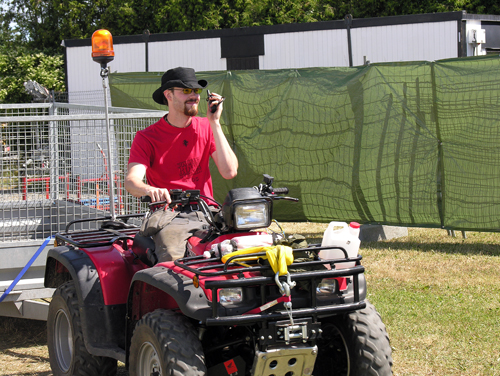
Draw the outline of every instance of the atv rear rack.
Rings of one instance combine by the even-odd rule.
[[[68,243],[79,248],[91,248],[107,246],[111,245],[116,242],[122,240],[133,240],[134,236],[138,233],[139,227],[119,221],[112,221],[110,216],[105,217],[77,220],[69,222],[66,227],[66,231],[56,234],[56,239],[58,239],[64,243]],[[104,221],[100,228],[87,230],[70,230],[70,227],[78,223],[89,222],[97,222],[100,221]],[[134,217],[143,217],[145,214],[135,214],[131,215],[127,215],[117,216],[117,219],[127,220]]]

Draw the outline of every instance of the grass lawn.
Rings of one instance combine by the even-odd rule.
[[[393,349],[394,375],[433,375],[440,376],[471,375],[500,375],[500,234],[494,233],[466,232],[466,239],[457,231],[457,237],[450,237],[445,230],[434,229],[408,228],[409,236],[386,241],[361,243],[361,252],[368,282],[368,297],[380,313],[387,328]],[[26,375],[46,376],[51,375],[47,353],[44,322],[25,326],[1,317],[0,322],[0,375]],[[298,233],[308,237],[309,242],[319,242],[327,224],[304,223],[281,223],[287,234]],[[127,375],[122,365],[119,369],[119,375]]]
[[[500,375],[500,233],[466,232],[466,239],[458,231],[456,237],[449,236],[447,231],[439,229],[409,228],[407,237],[377,242],[362,242],[360,252],[363,257],[362,263],[366,269],[368,288],[368,298],[381,314],[388,331],[393,351],[394,375]],[[283,227],[288,233],[298,232],[310,238],[310,242],[319,242],[327,224],[293,224],[283,223]]]
[[[364,244],[362,252],[367,273],[369,298],[380,312],[387,327],[393,349],[394,373],[398,375],[500,375],[500,234],[467,232],[467,239],[449,237],[445,230],[409,229],[409,236],[391,241]]]

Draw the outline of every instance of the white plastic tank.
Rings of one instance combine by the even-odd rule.
[[[244,236],[236,237],[232,238],[236,245],[238,250],[254,247],[261,247],[261,246],[265,247],[273,245],[273,236],[270,234],[261,234],[259,235]]]
[[[359,236],[360,228],[360,224],[356,222],[352,222],[348,225],[348,223],[332,221],[328,226],[324,233],[321,247],[341,247],[346,250],[349,258],[358,256],[360,241]],[[328,249],[319,251],[319,257],[326,260],[341,259],[345,258],[345,255],[343,251],[339,249]],[[344,263],[335,263],[336,269],[340,269],[349,268],[355,266],[355,262],[350,262]]]
[[[225,240],[220,243],[213,244],[210,251],[205,251],[203,255],[206,258],[208,258],[216,256],[221,257],[232,252],[248,248],[255,247],[265,247],[273,245],[273,236],[270,234],[261,234],[259,235],[251,235],[236,237],[229,239]]]

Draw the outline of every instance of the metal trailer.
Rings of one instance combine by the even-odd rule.
[[[110,204],[108,186],[109,176],[113,177],[115,185],[114,206],[116,214],[138,213],[143,209],[137,199],[127,194],[123,185],[130,146],[135,132],[155,122],[166,112],[109,107],[109,114],[113,162],[108,159],[105,114],[104,107],[53,102],[49,103],[11,105],[0,105],[0,295],[3,299],[0,303],[0,316],[19,317],[46,321],[48,310],[48,299],[52,296],[53,290],[44,288],[45,255],[53,244],[52,235],[64,229],[68,222],[85,218],[110,215]],[[73,227],[90,226],[88,222]],[[41,249],[46,240],[47,246]]]

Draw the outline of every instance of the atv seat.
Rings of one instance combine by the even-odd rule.
[[[149,266],[154,266],[158,261],[155,251],[155,244],[152,238],[150,237],[137,234],[134,238],[132,246],[132,250],[138,257],[142,262]]]

